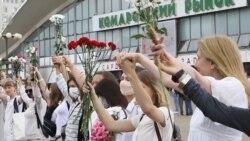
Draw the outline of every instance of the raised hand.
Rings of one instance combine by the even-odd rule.
[[[165,72],[171,75],[175,74],[178,71],[182,68],[181,65],[181,63],[174,57],[168,52],[163,48],[166,47],[162,44],[157,44],[159,45],[155,45],[150,49],[152,50],[152,54],[155,56],[159,56],[160,62],[160,68]]]
[[[72,61],[71,60],[68,56],[63,56],[63,62],[66,67],[72,67],[73,65]]]
[[[123,71],[126,75],[127,73],[127,75],[135,72],[135,67],[136,65],[135,66],[136,61],[135,63],[136,59],[135,61],[136,57],[135,54],[127,55],[127,53],[123,52],[119,53],[116,57],[116,60],[118,65]]]

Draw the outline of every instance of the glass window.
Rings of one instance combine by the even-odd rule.
[[[197,45],[197,41],[199,40],[191,40],[189,46],[188,51],[194,52],[192,51],[197,51],[198,46]]]
[[[76,20],[82,20],[82,3],[78,3],[76,7]]]
[[[215,33],[214,16],[213,14],[205,14],[207,15],[202,15],[201,17],[202,25],[201,23],[202,33],[203,38],[204,36],[213,35]]]
[[[129,28],[123,28],[122,31],[122,47],[130,47],[130,39]]]
[[[108,42],[113,41],[112,36],[112,31],[106,31],[106,42]]]
[[[138,52],[137,51],[138,47],[131,47],[129,51],[132,53]]]
[[[113,41],[116,45],[118,50],[122,47],[122,43],[121,36],[122,38],[121,33],[121,29],[115,29],[117,30],[113,30]]]
[[[136,26],[133,26],[135,27],[131,27],[130,30],[130,37],[139,33],[139,29],[138,28],[140,27]],[[131,40],[131,46],[138,46],[139,44],[139,40],[133,39],[135,38],[130,38]]]
[[[191,17],[191,39],[197,39],[201,37],[201,23],[200,16],[194,16],[196,17]]]
[[[111,11],[112,2],[111,1],[113,0],[105,0],[105,13],[110,13]]]
[[[228,11],[228,23],[227,21],[228,25],[228,35],[232,35],[239,34],[239,26],[240,28],[239,21],[239,10],[232,10]]]
[[[190,41],[188,40],[186,41],[180,41],[179,44],[178,48],[178,52],[187,52],[189,45]]]
[[[239,41],[238,45],[240,46],[238,47],[248,47],[249,45],[250,38],[250,34],[246,34],[244,35],[240,35]]]
[[[91,17],[95,15],[96,13],[96,2],[97,4],[96,0],[90,0],[89,3],[89,17]]]
[[[109,58],[113,59],[119,52],[119,49],[117,48],[116,50],[112,51],[111,57]]]
[[[68,31],[68,35],[74,35],[75,31],[74,33],[74,22],[71,22],[67,25],[69,26]]]
[[[69,22],[72,21],[74,21],[75,17],[74,7],[72,7],[70,8],[68,14],[69,12],[68,16]]]
[[[42,40],[40,41],[39,50],[39,55],[40,57],[44,57],[45,55],[45,49],[44,40]]]
[[[178,24],[179,26],[179,31],[178,29],[179,34],[178,32],[179,38],[181,41],[190,39],[190,18],[183,18],[181,19],[180,19],[178,23],[180,24]]]
[[[241,9],[240,12],[240,30],[241,34],[244,33],[250,33],[249,22],[250,24],[250,9],[248,8],[244,8],[246,9]]]
[[[50,27],[50,38],[54,38],[55,36],[55,28],[54,24],[51,24]]]
[[[85,33],[89,31],[89,28],[88,19],[81,21],[83,22],[82,26],[83,30],[83,33]]]
[[[121,0],[113,0],[112,3],[112,12],[118,11],[121,10]],[[122,1],[123,1],[124,0],[122,0]]]
[[[129,8],[130,7],[131,7],[130,3],[128,2],[130,1],[122,0],[122,10],[125,10]]]
[[[101,32],[103,31],[99,32],[98,31],[97,37],[98,35],[98,41],[102,41],[105,42],[105,32]]]
[[[120,51],[125,52],[129,52],[129,49],[131,48],[127,47],[126,48],[122,48],[122,50]]]
[[[82,21],[77,21],[76,24],[76,34],[82,34]]]
[[[216,33],[219,34],[226,34],[227,36],[227,13],[223,11],[224,12],[219,12],[215,14],[215,19],[216,29]]]
[[[88,23],[89,28],[89,32],[92,32],[93,30],[92,19],[89,19],[89,25]]]
[[[235,36],[228,36],[233,39],[235,43],[238,43],[239,36],[237,35],[233,35]]]
[[[65,36],[69,35],[68,34],[68,26],[67,28],[68,24],[63,24],[62,29],[64,37]]]
[[[93,40],[97,40],[97,37],[96,32],[93,32],[89,34],[90,39]]]
[[[64,9],[63,13],[62,11],[62,15],[66,16],[65,17],[63,20],[63,23],[67,23],[69,20],[68,21],[68,16],[67,9]]]
[[[97,14],[103,14],[104,12],[104,8],[105,10],[104,5],[104,0],[98,0],[97,7],[98,7],[97,10]],[[105,1],[106,3],[106,0]]]
[[[83,10],[82,11],[83,19],[87,19],[89,16],[89,11],[88,13],[89,9],[88,4],[88,0],[85,0],[81,3],[83,3]]]
[[[44,30],[41,28],[39,36],[39,39],[42,40],[44,39]]]
[[[45,39],[47,39],[51,36],[49,36],[50,30],[49,32],[49,27],[48,25],[45,29],[44,34],[45,32]]]
[[[50,50],[51,54],[54,54],[55,52],[55,39],[51,39],[50,42]]]
[[[51,56],[51,49],[49,48],[51,48],[50,44],[50,40],[45,40],[45,56]]]

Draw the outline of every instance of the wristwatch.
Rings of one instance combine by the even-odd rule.
[[[189,81],[192,77],[188,74],[184,75],[186,76],[181,77],[181,79],[179,81],[179,88],[183,89],[183,88]]]
[[[180,78],[185,74],[183,73],[185,73],[183,69],[180,70],[176,73],[173,75],[172,76],[172,81],[176,83],[178,83]]]

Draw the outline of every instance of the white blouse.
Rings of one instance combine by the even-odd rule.
[[[241,141],[242,139],[242,132],[212,121],[208,118],[204,116],[200,109],[196,108],[191,119],[190,125],[190,129],[188,139],[188,141]],[[248,107],[248,103],[246,94],[245,89],[241,82],[237,79],[233,77],[227,77],[223,79],[219,80],[215,80],[215,79],[211,77],[207,77],[211,84],[211,90],[213,97],[217,98],[219,101],[227,105],[243,108],[247,108]]]
[[[132,125],[136,128],[135,132],[134,132],[132,141],[158,141],[157,135],[156,132],[154,125],[154,121],[147,116],[145,115],[140,122],[141,115],[134,116],[136,117],[131,118]],[[157,123],[160,133],[162,140],[163,141],[171,141],[173,130],[169,115],[168,109],[165,107],[160,107],[159,109],[163,112],[165,119],[166,124],[165,127],[163,127],[159,124]],[[174,116],[172,111],[170,111],[171,118],[173,123],[174,123]]]

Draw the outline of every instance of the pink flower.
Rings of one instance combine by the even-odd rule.
[[[96,120],[96,121],[92,128],[91,133],[91,141],[109,141],[111,136],[111,134],[105,127],[100,120]]]
[[[25,59],[24,55],[23,54],[19,54],[18,56],[17,54],[18,59],[22,59],[20,58]]]

